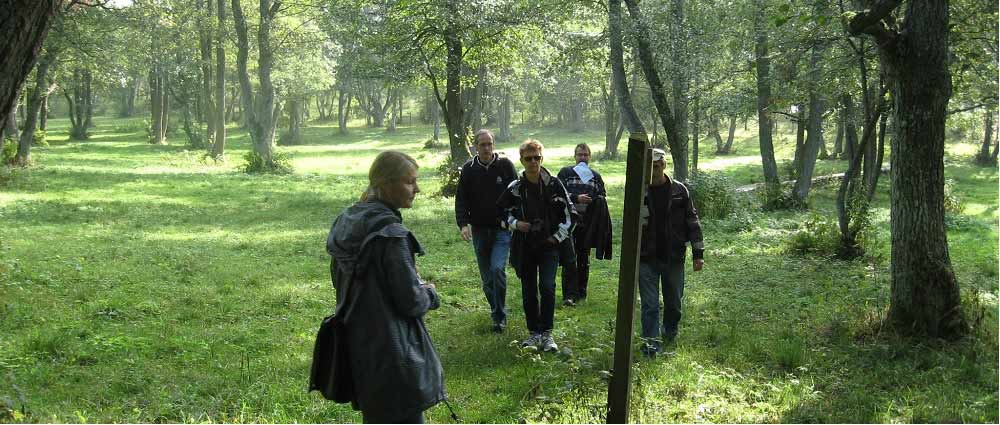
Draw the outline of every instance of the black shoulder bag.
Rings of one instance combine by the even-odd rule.
[[[316,338],[310,377],[309,391],[318,390],[325,399],[334,401],[338,403],[347,403],[355,400],[355,393],[348,350],[347,328],[345,323],[350,316],[356,303],[356,296],[353,300],[349,295],[350,290],[354,283],[352,278],[344,292],[346,301],[339,306],[334,313],[324,318],[321,324]],[[346,306],[346,312],[341,313]]]

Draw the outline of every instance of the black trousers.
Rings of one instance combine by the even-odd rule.
[[[563,300],[569,299],[576,300],[586,298],[589,279],[589,270],[590,264],[589,260],[590,248],[582,249],[587,227],[582,222],[574,231],[571,238],[567,238],[560,246],[560,263],[562,267],[562,293]]]

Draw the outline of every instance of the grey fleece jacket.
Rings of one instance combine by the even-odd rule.
[[[346,210],[333,222],[327,242],[327,250],[332,257],[331,274],[337,293],[338,306],[343,303],[345,290],[350,286],[349,297],[357,303],[347,320],[350,359],[357,397],[353,408],[390,418],[397,411],[400,417],[425,410],[446,398],[442,368],[422,318],[427,311],[439,307],[439,299],[435,290],[423,284],[416,271],[414,257],[424,253],[415,237],[403,226],[400,213],[380,201],[358,202]]]

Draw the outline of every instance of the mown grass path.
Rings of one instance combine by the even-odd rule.
[[[244,132],[230,131],[227,164],[206,163],[199,152],[187,151],[179,134],[165,146],[149,146],[143,133],[122,120],[98,119],[94,137],[86,142],[66,141],[64,120],[50,120],[50,147],[34,149],[37,166],[7,175],[0,192],[0,422],[360,422],[359,414],[305,392],[314,331],[334,303],[324,242],[332,218],[359,197],[373,155],[389,147],[410,152],[421,164],[421,195],[403,218],[429,252],[417,262],[423,276],[437,284],[444,304],[426,318],[443,363],[449,393],[464,422],[600,422],[606,395],[606,371],[610,365],[618,250],[614,261],[593,261],[590,298],[578,308],[557,308],[555,336],[564,352],[545,356],[519,350],[513,342],[525,336],[518,279],[509,271],[510,328],[505,335],[492,335],[471,246],[461,241],[453,221],[453,200],[434,195],[439,186],[434,171],[445,152],[422,148],[429,128],[404,127],[394,134],[357,128],[348,136],[335,136],[335,128],[317,125],[305,129],[306,144],[287,148],[297,171],[289,176],[246,176],[235,171],[248,145]],[[975,144],[950,144],[946,171],[967,208],[949,221],[949,244],[968,313],[977,325],[971,337],[953,344],[901,340],[878,330],[876,323],[887,307],[888,203],[885,177],[873,214],[877,240],[871,258],[845,263],[820,256],[788,254],[785,241],[804,226],[808,213],[744,211],[738,219],[704,220],[707,270],[689,274],[680,338],[667,355],[635,364],[633,421],[648,422],[997,422],[997,169],[969,165]],[[736,186],[759,182],[759,157],[751,134],[741,131],[734,156],[703,156],[702,168],[724,172]],[[601,150],[603,133],[568,134],[554,129],[516,130],[518,138],[533,136],[546,144],[546,166],[554,171],[570,162],[573,146],[582,140]],[[625,163],[599,160],[594,164],[608,183],[613,216],[620,217]],[[822,216],[833,217],[833,187],[816,187],[812,208]],[[843,161],[820,161],[815,175],[843,171]],[[431,422],[450,422],[443,405],[428,412]],[[790,159],[791,136],[778,143],[779,158]],[[515,142],[499,146],[516,159]]]

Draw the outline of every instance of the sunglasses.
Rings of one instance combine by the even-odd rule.
[[[526,162],[539,162],[543,159],[541,155],[535,155],[533,156],[528,156],[522,157],[522,160]]]

